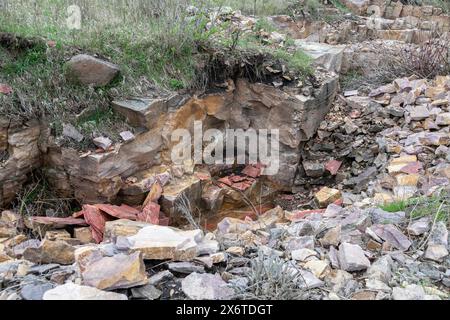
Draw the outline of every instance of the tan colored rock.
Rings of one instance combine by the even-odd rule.
[[[330,270],[329,262],[328,261],[320,260],[311,260],[307,262],[306,262],[304,266],[305,268],[310,270],[317,278],[322,279],[325,277]]]
[[[151,224],[143,222],[127,220],[128,219],[121,219],[117,220],[111,221],[106,222],[105,226],[105,230],[104,239],[107,240],[115,240],[118,236],[126,237],[136,235],[138,231],[145,227],[150,226]]]
[[[92,238],[92,233],[89,227],[82,227],[80,228],[75,228],[74,231],[74,237],[79,240],[81,244],[84,244],[95,243],[95,241],[93,237]]]
[[[339,225],[327,231],[322,239],[320,239],[320,244],[321,242],[322,246],[327,247],[331,245],[337,247],[339,244],[341,240],[341,225]]]
[[[7,238],[15,236],[17,232],[16,228],[9,225],[3,222],[0,222],[0,238]]]
[[[161,210],[167,215],[174,219],[178,218],[181,214],[177,206],[180,200],[184,195],[191,203],[196,203],[200,200],[201,196],[201,182],[198,178],[194,176],[184,176],[183,178],[171,181],[171,183],[164,188],[161,199]]]
[[[397,185],[400,186],[412,186],[416,187],[419,181],[420,175],[418,174],[404,174],[406,175],[401,174],[396,176]]]
[[[151,225],[145,227],[138,231],[136,235],[128,237],[120,237],[117,239],[117,243],[133,252],[138,251],[142,253],[144,259],[154,259],[159,260],[170,259],[183,261],[187,260],[191,260],[198,255],[197,246],[204,236],[200,230],[184,231],[174,228],[155,225]]]
[[[400,172],[402,168],[406,166],[407,164],[412,163],[417,161],[417,156],[413,155],[409,155],[407,156],[401,156],[392,160],[391,161],[387,169],[390,174],[394,174]]]
[[[59,240],[63,240],[70,239],[71,237],[71,235],[65,230],[53,230],[45,232],[44,240],[45,239],[52,241]]]
[[[239,256],[243,256],[245,252],[244,248],[235,246],[231,247],[229,247],[226,251],[227,253]]]
[[[75,248],[62,240],[51,241],[49,240],[44,240],[38,248],[26,248],[23,254],[24,259],[28,260],[35,263],[41,263],[46,264],[51,263],[55,263],[65,265],[73,264],[75,260],[74,255]]]
[[[140,99],[127,100],[123,101],[113,101],[112,103],[113,109],[126,117],[128,123],[135,127],[143,127],[151,129],[153,127],[157,124],[161,116],[162,116],[167,112],[168,106],[165,100],[161,99]]]
[[[113,290],[133,287],[147,284],[147,277],[143,260],[139,252],[136,252],[130,255],[120,254],[109,257],[103,257],[100,259],[92,262],[87,265],[82,273],[83,282],[84,284],[104,290]]]
[[[12,258],[5,254],[0,252],[0,263],[1,263],[12,260]]]
[[[342,197],[341,191],[334,189],[326,187],[323,187],[320,191],[315,194],[315,199],[320,207],[326,207],[330,204],[339,199]]]

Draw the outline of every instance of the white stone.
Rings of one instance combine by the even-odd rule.
[[[58,286],[56,288],[49,290],[44,293],[43,300],[128,300],[126,295],[112,292],[108,292],[92,287],[87,286],[83,286],[72,283],[66,283],[66,284]]]

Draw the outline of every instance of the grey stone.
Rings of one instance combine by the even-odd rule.
[[[145,285],[145,286],[134,288],[131,289],[132,294],[133,298],[141,299],[154,300],[158,299],[162,294],[162,291],[161,291],[154,286],[152,285]]]
[[[170,280],[174,278],[174,275],[168,270],[164,270],[166,271],[162,271],[148,278],[148,283],[151,285],[158,285],[162,283]]]
[[[306,175],[309,177],[320,177],[324,174],[325,170],[325,167],[323,163],[316,162],[310,161],[304,161],[302,162]]]
[[[424,258],[438,262],[441,262],[449,253],[445,245],[439,244],[429,244],[425,252]]]
[[[394,263],[391,257],[387,255],[386,255],[379,258],[374,262],[372,264],[368,269],[366,275],[370,278],[379,280],[384,282],[385,283],[389,283],[390,279],[391,281],[393,268]]]
[[[173,263],[168,263],[168,267],[170,271],[180,273],[189,274],[195,272],[200,273],[204,273],[205,271],[204,267],[202,266],[197,265],[193,263],[187,262],[171,262]]]
[[[299,270],[300,275],[299,280],[299,287],[302,288],[311,289],[323,287],[325,283],[314,275],[312,272],[305,270]]]
[[[432,244],[448,246],[448,231],[446,225],[443,221],[438,221],[434,226],[431,231],[430,238],[428,244]]]
[[[313,257],[317,257],[317,252],[313,250],[305,248],[300,249],[296,250],[295,250],[291,252],[291,256],[293,260],[295,260],[303,262],[307,261],[309,258]]]
[[[426,119],[426,118],[430,117],[430,113],[426,105],[417,105],[410,110],[410,114],[411,120],[417,121]]]
[[[234,293],[234,290],[227,286],[227,285],[218,274],[203,274],[193,273],[188,276],[182,280],[182,289],[188,298],[195,300],[219,300],[230,299]]]
[[[128,300],[126,295],[112,292],[103,291],[93,287],[78,285],[70,282],[63,285],[58,286],[44,293],[43,300]]]
[[[370,267],[370,262],[364,254],[364,252],[360,246],[348,243],[342,243],[339,247],[339,252],[338,256],[341,269],[348,271],[355,271],[364,270]]]
[[[384,225],[378,224],[370,227],[370,228],[377,236],[393,245],[396,248],[400,250],[405,251],[412,245],[411,241],[397,228],[391,224]]]
[[[111,139],[110,139],[107,137],[98,137],[93,139],[93,143],[98,147],[104,150],[108,150],[111,147],[112,143]]]
[[[406,215],[405,212],[401,211],[397,212],[389,212],[385,211],[380,208],[369,208],[368,211],[373,223],[376,224],[398,224],[402,223],[405,219]]]
[[[63,133],[62,131],[63,136],[69,137],[70,138],[78,142],[81,142],[84,138],[84,136],[72,125],[63,123]]]
[[[46,282],[42,283],[37,282],[37,283],[28,284],[22,287],[20,293],[24,300],[42,300],[45,293],[47,291],[54,288],[54,287],[55,286],[50,283]]]
[[[424,289],[420,286],[419,285],[411,284],[412,285],[408,285],[404,288],[398,287],[394,287],[393,290],[392,296],[393,300],[423,300],[425,297],[425,293]]]
[[[301,237],[294,237],[287,240],[284,245],[285,249],[288,251],[299,250],[297,249],[307,248],[313,250],[314,248],[314,237],[312,236],[303,236]]]
[[[423,234],[429,230],[430,228],[430,218],[428,217],[424,217],[414,221],[408,226],[407,231],[412,235],[418,236]]]

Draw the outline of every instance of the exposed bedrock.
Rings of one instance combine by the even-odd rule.
[[[26,180],[29,173],[38,168],[42,169],[51,186],[62,196],[73,196],[82,203],[121,202],[136,204],[141,203],[155,178],[172,177],[172,186],[193,172],[193,166],[188,164],[181,168],[172,164],[170,156],[175,143],[171,141],[171,133],[176,129],[184,128],[193,131],[194,121],[202,121],[203,130],[214,128],[223,131],[228,128],[243,129],[279,129],[280,141],[279,174],[267,177],[281,189],[291,190],[302,151],[302,142],[309,140],[315,133],[319,125],[329,110],[337,89],[337,76],[329,73],[322,79],[322,84],[316,88],[311,88],[309,96],[302,95],[300,88],[288,88],[280,89],[261,83],[251,83],[241,78],[235,82],[229,80],[227,90],[196,97],[188,97],[176,95],[166,99],[154,100],[147,99],[113,102],[114,111],[124,114],[131,125],[141,128],[132,141],[115,144],[112,151],[99,153],[92,151],[83,154],[74,149],[60,146],[57,138],[49,134],[48,126],[37,121],[21,124],[16,124],[0,119],[0,152],[2,156],[0,166],[0,207],[6,207],[15,197]]]

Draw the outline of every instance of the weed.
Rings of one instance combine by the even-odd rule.
[[[303,280],[299,271],[289,263],[278,257],[274,256],[264,256],[260,251],[255,259],[251,259],[251,267],[247,277],[249,280],[248,286],[244,288],[239,286],[235,288],[238,297],[242,299],[267,300],[291,300],[304,299],[306,293],[299,286]]]

